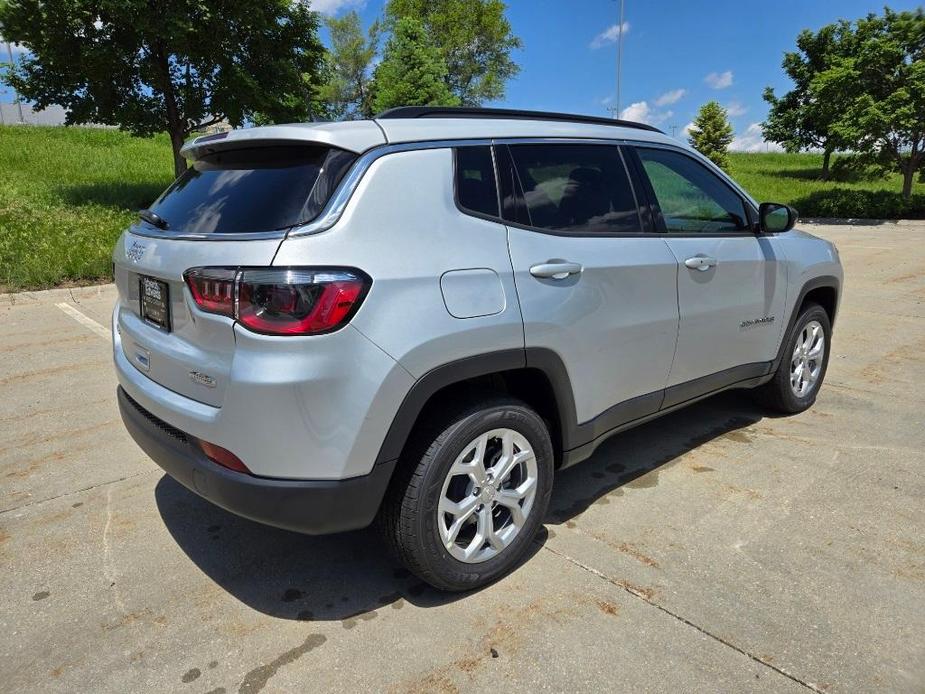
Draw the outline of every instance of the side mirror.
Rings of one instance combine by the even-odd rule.
[[[796,209],[787,205],[777,203],[765,202],[760,204],[759,209],[759,227],[761,232],[766,233],[778,233],[788,231],[794,227],[798,217],[798,213]]]

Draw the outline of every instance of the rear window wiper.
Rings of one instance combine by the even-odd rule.
[[[163,218],[156,213],[146,207],[145,209],[139,210],[138,214],[141,219],[158,228],[166,231],[169,227],[169,223]]]

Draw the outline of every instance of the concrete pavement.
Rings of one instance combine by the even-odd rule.
[[[838,244],[846,270],[846,286],[826,382],[815,408],[794,418],[771,418],[740,393],[724,394],[610,440],[589,461],[558,475],[549,516],[530,560],[510,577],[476,594],[443,595],[424,585],[390,561],[370,530],[315,539],[260,526],[213,507],[163,475],[125,434],[116,409],[108,332],[113,287],[0,296],[0,691],[327,691],[456,692],[482,689],[652,691],[925,691],[925,224],[809,227]]]

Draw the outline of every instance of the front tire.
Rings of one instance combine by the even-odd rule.
[[[755,390],[759,401],[771,408],[786,414],[794,414],[804,411],[813,405],[825,376],[831,347],[831,324],[827,313],[819,304],[809,303],[803,309],[787,339],[783,352],[783,357],[772,380]]]
[[[440,590],[457,591],[479,588],[508,573],[525,558],[545,515],[551,494],[554,465],[550,435],[542,419],[524,403],[513,398],[499,397],[439,419],[420,430],[412,442],[383,503],[380,525],[393,551],[411,572]]]

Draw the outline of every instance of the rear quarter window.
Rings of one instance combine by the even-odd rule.
[[[280,230],[310,221],[320,213],[337,184],[357,155],[329,147],[301,146],[274,146],[224,151],[208,155],[197,161],[168,188],[150,208],[167,222],[169,231],[203,234],[234,234]]]
[[[478,214],[494,217],[499,217],[498,195],[493,162],[490,146],[471,146],[455,148],[456,195],[459,206],[464,210]]]

